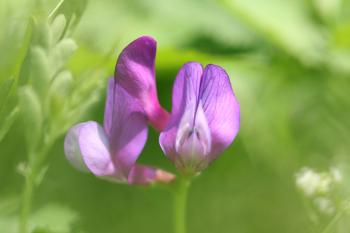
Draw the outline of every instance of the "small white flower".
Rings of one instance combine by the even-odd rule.
[[[317,192],[323,194],[325,194],[331,191],[331,187],[333,180],[330,174],[328,173],[319,173],[320,180],[317,186]]]
[[[335,210],[334,204],[333,203],[330,199],[323,197],[319,197],[315,199],[314,198],[314,203],[321,213],[323,213],[329,215],[334,214]]]
[[[335,167],[331,167],[330,169],[330,173],[333,179],[336,183],[341,183],[343,179],[343,177],[339,169]]]
[[[329,171],[330,172],[326,172],[320,173],[316,172],[312,169],[307,167],[303,167],[296,175],[296,183],[297,187],[303,191],[307,196],[312,196],[318,194],[326,194],[330,192],[332,188],[332,186],[336,183],[340,183],[342,180],[342,175],[339,170],[335,167],[331,167]]]
[[[297,187],[303,191],[307,196],[311,196],[316,193],[320,182],[321,182],[321,178],[318,173],[314,172],[312,169],[305,167],[304,166],[296,175],[296,183]]]

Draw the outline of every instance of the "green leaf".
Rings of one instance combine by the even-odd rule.
[[[50,88],[50,95],[53,96],[67,97],[67,95],[70,91],[73,80],[72,74],[68,71],[66,70],[64,71],[63,71],[56,76],[53,81]]]
[[[0,127],[0,143],[4,137],[11,127],[14,122],[19,111],[18,107],[17,109],[16,107],[4,120],[1,126]]]
[[[18,112],[18,109],[16,109],[16,99],[14,95],[16,88],[16,80],[13,78],[9,78],[5,80],[4,80],[2,84],[0,86],[0,122],[2,122],[1,126],[0,127],[0,142],[4,138],[7,132],[8,132],[12,125],[15,120],[16,116]]]
[[[87,5],[88,0],[68,0],[70,1],[65,0],[61,0],[56,7],[50,14],[50,17],[53,18],[57,17],[58,15],[63,14],[66,16],[67,21],[71,28],[72,29],[78,24],[83,13]]]
[[[56,120],[63,114],[65,114],[65,110],[69,105],[67,102],[67,97],[71,96],[69,95],[71,91],[72,86],[73,78],[70,72],[68,71],[63,71],[56,76],[51,85],[49,90],[49,94],[50,112],[51,116]]]
[[[32,45],[40,46],[41,47],[48,51],[50,49],[51,45],[51,41],[52,41],[50,28],[48,23],[46,19],[40,18],[35,18],[33,19],[34,25],[33,36],[32,41]]]
[[[31,49],[30,63],[31,63],[30,69],[31,73],[31,80],[34,90],[38,93],[39,97],[43,98],[47,92],[47,91],[51,77],[50,67],[48,57],[45,51],[42,47],[36,46]]]
[[[29,6],[30,5],[28,1],[18,4],[19,1],[1,1],[0,6],[1,10],[0,11],[0,25],[1,29],[0,36],[0,47],[2,52],[0,56],[0,83],[5,79],[9,77],[16,77],[20,66],[27,51],[28,46],[31,36],[31,25],[28,24],[28,20],[31,9]]]
[[[125,45],[140,35],[147,34],[154,36],[160,44],[160,47],[166,46],[189,47],[194,47],[213,52],[233,53],[233,51],[240,50],[249,49],[256,46],[260,41],[250,29],[246,28],[236,19],[231,15],[229,11],[213,0],[194,1],[182,0],[165,1],[141,0],[124,3],[119,3],[115,1],[93,1],[89,2],[88,9],[84,17],[94,19],[90,22],[84,21],[78,29],[84,32],[87,36],[81,38],[91,47],[96,47],[104,51],[121,44]],[[113,22],[113,27],[118,30],[111,30],[110,25],[103,22]],[[213,45],[221,45],[221,51],[215,50]],[[177,30],[169,30],[169,25],[170,25]],[[208,41],[213,42],[211,46],[208,46]],[[201,46],[196,42],[202,42]],[[230,51],[224,49],[228,47]]]
[[[77,221],[78,217],[74,211],[67,207],[57,204],[48,204],[37,211],[32,215],[30,220],[32,229],[45,229],[44,233],[45,232],[65,233],[70,232],[73,223]],[[41,232],[43,231],[38,231]]]
[[[322,35],[320,29],[316,27],[308,17],[306,9],[304,9],[303,1],[291,1],[269,0],[265,1],[253,0],[242,0],[238,1],[230,0],[222,0],[231,12],[233,16],[238,18],[257,32],[268,42],[300,60],[303,63],[307,65],[312,65],[320,63],[323,58],[322,53],[325,49],[325,39]]]
[[[73,40],[69,38],[64,38],[66,39],[61,40],[53,49],[52,53],[50,54],[50,58],[54,72],[55,73],[61,70],[71,56],[75,51],[77,49],[77,45],[74,40]]]
[[[42,125],[43,121],[42,108],[40,104],[39,96],[35,92],[31,86],[26,86],[19,89],[19,105],[21,112],[22,124],[24,132],[28,154],[31,155],[34,151],[38,144],[42,135]]]
[[[335,21],[339,15],[339,14],[341,11],[342,4],[342,0],[312,0],[311,2],[316,12],[323,21],[331,23]]]
[[[52,40],[53,44],[55,44],[62,38],[64,30],[65,30],[66,24],[67,23],[66,20],[65,16],[63,14],[59,14],[54,20],[51,25]]]
[[[15,84],[15,80],[12,78],[7,78],[9,79],[5,79],[1,84],[0,82],[0,117],[2,112],[2,111],[4,108],[10,95],[11,95],[11,90],[12,92]]]
[[[48,204],[33,213],[30,217],[29,222],[30,232],[35,233],[68,233],[75,232],[77,231],[72,231],[73,225],[78,219],[77,213],[71,209],[57,204]],[[18,232],[18,216],[14,215],[13,205],[16,205],[17,211],[18,207],[18,197],[12,197],[0,200],[0,232],[9,233],[14,233]],[[11,208],[11,213],[9,213],[8,208]],[[5,201],[5,203],[1,203]]]

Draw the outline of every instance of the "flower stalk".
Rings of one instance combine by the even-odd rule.
[[[188,192],[191,182],[190,178],[184,177],[179,177],[176,186],[174,190],[174,233],[186,233],[186,220],[187,204]]]

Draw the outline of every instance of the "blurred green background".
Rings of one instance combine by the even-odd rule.
[[[113,75],[116,58],[127,43],[144,34],[153,36],[158,42],[157,65],[157,83],[160,102],[170,111],[172,83],[181,65],[188,61],[217,64],[224,67],[230,75],[233,87],[241,106],[241,129],[233,144],[192,184],[188,202],[188,232],[193,233],[293,233],[350,232],[349,214],[322,214],[309,198],[302,194],[295,186],[295,174],[303,167],[307,166],[321,172],[335,166],[342,172],[343,182],[332,197],[337,203],[350,199],[350,61],[350,1],[346,0],[173,0],[130,0],[126,1],[106,0],[94,1],[76,0],[56,1],[0,0],[0,233],[17,232],[21,195],[24,185],[24,176],[29,172],[38,151],[45,155],[39,170],[42,178],[35,187],[29,221],[30,228],[39,233],[95,233],[172,232],[172,196],[164,190],[150,187],[134,187],[111,183],[77,171],[66,160],[63,151],[63,140],[66,130],[76,122],[91,120],[102,122],[107,78]],[[148,141],[140,158],[140,162],[159,166],[175,172],[173,165],[163,155],[158,143],[158,133],[151,128]],[[329,225],[335,219],[337,223]]]

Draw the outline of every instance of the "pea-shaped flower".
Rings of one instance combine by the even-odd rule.
[[[173,87],[172,108],[170,119],[166,127],[160,136],[160,144],[164,152],[175,164],[180,171],[186,174],[194,174],[203,170],[214,160],[231,144],[238,132],[240,123],[240,111],[239,104],[232,89],[229,77],[223,68],[215,65],[207,65],[203,71],[201,64],[194,62],[189,62],[184,65],[178,73]]]
[[[148,128],[147,127],[147,118],[142,107],[137,99],[130,95],[122,87],[115,83],[115,79],[111,78],[108,85],[103,128],[97,122],[91,121],[81,123],[71,128],[66,136],[64,148],[67,159],[79,170],[91,172],[96,176],[119,182],[127,182],[131,184],[147,184],[153,182],[168,182],[174,178],[172,175],[164,171],[147,166],[137,165],[135,163],[143,148],[147,139]]]

